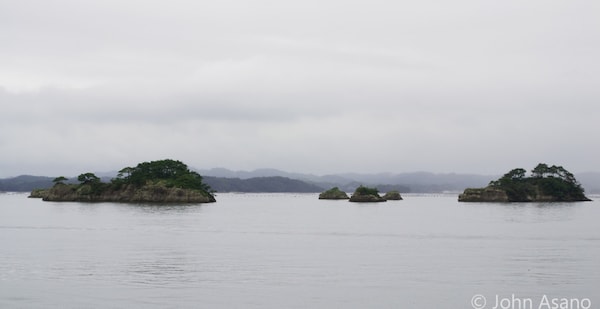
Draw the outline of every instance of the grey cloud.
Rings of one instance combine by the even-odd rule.
[[[600,19],[596,17],[600,4],[589,1],[420,1],[294,1],[172,1],[167,5],[161,1],[9,1],[0,1],[0,36],[4,42],[0,54],[0,105],[0,145],[7,150],[0,158],[0,169],[5,175],[47,166],[65,168],[64,160],[78,166],[124,165],[120,162],[175,157],[197,167],[223,166],[234,169],[272,167],[324,173],[340,171],[425,170],[500,173],[514,166],[529,166],[544,160],[576,170],[595,170],[600,148],[590,141],[597,130],[600,66],[596,58],[600,51]]]

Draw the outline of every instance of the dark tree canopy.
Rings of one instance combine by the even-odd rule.
[[[167,159],[163,160],[139,163],[136,167],[126,167],[120,170],[115,183],[131,184],[139,186],[152,182],[162,182],[168,187],[177,187],[185,189],[192,189],[203,190],[209,192],[211,191],[210,187],[202,182],[202,176],[195,172],[189,170],[187,165],[177,160]]]
[[[58,184],[64,184],[64,181],[68,180],[67,178],[63,176],[58,176],[60,177],[56,177],[53,181],[53,183]]]
[[[78,176],[78,181],[79,181],[83,184],[92,184],[99,183],[101,179],[94,174],[92,173],[87,172],[89,173],[85,173]]]
[[[136,167],[126,167],[120,170],[117,176],[108,183],[103,182],[94,173],[85,173],[78,176],[79,184],[66,185],[62,183],[67,179],[61,176],[54,180],[55,184],[44,196],[44,200],[65,201],[106,201],[129,202],[185,202],[204,203],[216,201],[213,195],[214,191],[202,181],[202,177],[196,172],[189,170],[187,166],[180,161],[168,159],[163,160],[139,163]]]
[[[504,190],[507,194],[510,200],[517,201],[526,201],[530,196],[535,196],[539,193],[546,195],[555,197],[557,201],[580,200],[587,200],[584,194],[584,190],[572,174],[561,166],[549,166],[544,163],[539,163],[531,172],[531,177],[526,177],[526,172],[523,168],[514,169],[497,180],[490,182],[490,186]]]
[[[360,185],[355,191],[355,194],[362,195],[378,195],[379,193],[378,189],[377,188],[373,188]]]

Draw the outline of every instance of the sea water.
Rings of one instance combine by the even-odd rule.
[[[46,202],[19,194],[0,193],[0,308],[477,308],[530,308],[542,308],[544,298],[576,300],[581,308],[600,308],[600,202],[504,204],[458,203],[456,194],[430,195],[405,195],[404,200],[370,204],[357,204],[346,201],[318,200],[318,194],[217,194],[217,203],[190,205]]]

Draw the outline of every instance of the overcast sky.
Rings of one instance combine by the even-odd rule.
[[[145,161],[169,158],[180,160],[194,168],[223,167],[239,171],[266,167],[321,175],[340,172],[407,172],[418,171],[499,174],[520,166],[529,170],[539,162],[561,165],[573,172],[599,171],[600,145],[597,137],[600,127],[600,1],[504,0],[451,1],[313,0],[292,1],[240,0],[161,1],[103,0],[0,0],[0,178],[25,174],[57,176],[118,169]]]

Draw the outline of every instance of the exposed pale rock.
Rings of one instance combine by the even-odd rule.
[[[215,198],[211,195],[199,190],[175,188],[175,187],[170,188],[162,185],[155,184],[136,187],[129,185],[125,185],[118,190],[101,190],[100,193],[95,193],[93,186],[89,185],[78,186],[70,185],[56,185],[47,191],[46,195],[42,197],[44,201],[69,201],[92,202],[138,202],[161,203],[207,203],[216,202]]]
[[[458,201],[462,202],[509,202],[509,198],[504,190],[493,188],[487,187],[485,188],[469,188],[465,189],[463,193],[459,195]]]

